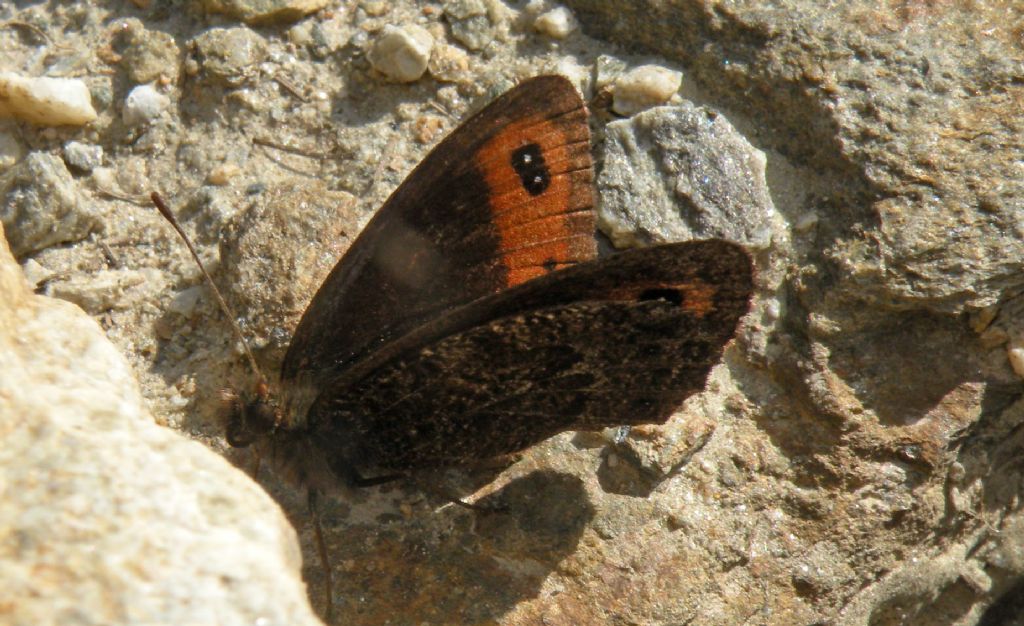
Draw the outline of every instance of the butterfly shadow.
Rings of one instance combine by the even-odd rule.
[[[545,578],[569,555],[574,553],[586,526],[595,514],[580,477],[548,470],[537,470],[513,480],[474,503],[485,510],[469,510],[404,486],[350,499],[333,498],[323,501],[322,515],[334,579],[334,624],[374,624],[407,619],[423,624],[450,623],[457,616],[461,623],[492,623],[524,601],[538,596]],[[304,575],[315,607],[323,604],[316,590],[322,589],[323,580],[308,524],[302,519],[303,513],[285,504],[291,519],[301,531],[305,566]],[[380,502],[397,494],[401,493],[397,509],[385,511]]]
[[[660,475],[644,468],[640,462],[632,457],[631,451],[625,447],[610,447],[601,454],[601,463],[597,471],[597,479],[604,492],[640,498],[647,498],[660,484],[674,475],[676,471],[666,474]]]
[[[618,442],[609,444],[606,438],[597,432],[589,431],[578,431],[571,440],[574,446],[581,449],[599,449],[601,461],[596,473],[596,478],[603,492],[639,498],[647,498],[665,481],[676,475],[689,460],[689,456],[668,472],[658,472],[648,466],[635,448]]]

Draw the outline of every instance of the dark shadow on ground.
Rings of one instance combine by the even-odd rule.
[[[451,623],[456,618],[463,623],[492,623],[524,600],[536,597],[543,582],[560,561],[575,551],[583,530],[595,514],[579,477],[542,469],[517,479],[474,503],[494,511],[471,511],[444,501],[436,495],[417,492],[415,482],[354,493],[352,498],[323,498],[320,505],[333,579],[334,617],[331,623],[356,625],[389,623],[432,624]],[[314,606],[323,614],[323,572],[316,552],[304,494],[270,479],[261,481],[281,503],[302,538],[305,577]]]

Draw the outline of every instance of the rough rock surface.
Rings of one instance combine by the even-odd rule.
[[[299,553],[294,532],[278,508],[246,476],[207,448],[155,423],[146,409],[129,365],[96,322],[71,303],[32,294],[5,242],[0,238],[0,427],[4,442],[0,454],[0,576],[0,621],[6,624],[246,624],[262,619],[275,624],[316,624],[299,575]]]
[[[600,198],[599,225],[618,248],[662,242],[719,237],[739,242],[755,250],[764,250],[774,243],[783,247],[788,237],[785,223],[774,207],[765,178],[765,157],[740,135],[724,117],[711,110],[684,103],[676,107],[665,106],[647,110],[628,119],[609,123],[605,128],[604,164],[596,183]]]
[[[54,154],[37,152],[28,155],[24,160],[0,177],[0,220],[11,233],[8,238],[13,252],[20,256],[59,244],[80,241],[102,225],[90,200],[81,193],[61,158]]]
[[[224,446],[216,399],[218,388],[252,384],[237,343],[180,244],[143,200],[149,188],[165,191],[253,340],[261,363],[270,370],[334,250],[317,255],[335,232],[341,249],[428,149],[461,119],[520,78],[557,70],[573,79],[592,103],[598,172],[630,183],[630,194],[608,199],[621,224],[646,223],[638,233],[611,232],[629,243],[681,233],[678,227],[711,215],[712,232],[747,234],[760,268],[756,306],[703,393],[690,399],[665,427],[555,436],[504,469],[449,471],[429,478],[482,503],[500,502],[509,512],[486,515],[455,508],[411,481],[322,500],[337,623],[670,624],[1009,624],[1019,612],[1024,584],[1024,384],[1024,179],[1021,175],[1022,9],[1015,3],[711,2],[698,0],[566,1],[576,28],[558,40],[535,31],[536,18],[554,4],[459,0],[430,4],[399,0],[338,3],[292,24],[251,29],[222,16],[210,23],[193,2],[0,5],[0,52],[21,76],[72,75],[88,84],[99,117],[85,128],[37,128],[0,119],[4,163],[40,153],[59,155],[70,140],[102,147],[103,164],[64,181],[94,205],[105,228],[84,238],[24,248],[19,258],[41,292],[81,301],[128,360],[157,419],[220,451]],[[144,59],[118,54],[120,19],[171,35],[185,57],[157,85],[171,105],[149,125],[125,128],[121,108]],[[607,128],[617,76],[650,64],[684,72],[674,114],[656,120],[634,117]],[[426,75],[406,85],[381,80],[367,55],[387,25],[423,27],[435,42]],[[307,583],[318,592],[323,578],[306,520],[305,495],[264,470],[259,481],[282,505],[301,534]],[[238,476],[224,465],[167,505],[159,488],[140,489],[132,503],[183,517],[216,476]],[[712,154],[680,113],[701,106],[741,139]],[[82,468],[131,467],[137,445],[80,446]],[[272,509],[233,503],[233,532],[280,523]],[[182,621],[185,601],[174,584],[146,590],[168,623]],[[148,572],[89,578],[102,597],[123,598]],[[286,614],[295,608],[275,584],[253,582],[245,598]],[[669,190],[650,214],[626,211],[642,190]],[[92,481],[75,492],[108,503],[121,483]],[[40,497],[26,512],[59,521],[64,500]],[[8,591],[33,584],[17,558],[1,578]],[[622,145],[657,149],[612,163]],[[180,461],[149,466],[130,475],[185,469]],[[236,598],[203,596],[205,609],[217,612]],[[99,608],[83,610],[83,624],[109,621]],[[26,378],[17,391],[46,398],[38,384]],[[751,156],[746,168],[721,167],[737,155]],[[111,525],[123,518],[95,509]]]

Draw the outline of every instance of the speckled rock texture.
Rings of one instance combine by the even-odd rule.
[[[0,434],[0,494],[0,622],[11,625],[160,624],[249,624],[261,619],[277,624],[318,624],[304,593],[296,535],[279,509],[251,480],[209,449],[157,424],[146,409],[129,364],[90,317],[72,303],[33,294],[4,241],[0,240]]]
[[[257,484],[196,445],[198,441],[249,469],[252,457],[226,448],[218,412],[219,389],[253,385],[240,346],[181,244],[145,201],[151,188],[164,192],[233,308],[262,368],[273,372],[303,309],[332,263],[419,159],[464,117],[524,77],[556,71],[570,77],[590,104],[607,239],[626,246],[686,236],[725,235],[748,244],[758,263],[758,290],[753,309],[702,393],[690,398],[666,426],[560,435],[494,467],[462,468],[321,499],[336,624],[986,624],[1019,624],[1024,603],[1024,210],[1021,7],[1014,3],[732,2],[685,0],[518,2],[480,0],[277,3],[302,9],[254,28],[245,13],[210,15],[195,1],[0,4],[0,58],[21,76],[71,76],[87,84],[98,118],[84,127],[47,127],[0,119],[0,177],[46,155],[59,172],[57,193],[88,209],[88,220],[51,238],[43,213],[3,207],[4,225],[36,293],[81,303],[127,362],[127,367],[76,308],[29,294],[9,262],[0,309],[38,312],[2,317],[3,349],[20,359],[0,380],[3,431],[0,608],[25,623],[242,623],[242,616],[290,625],[313,620],[288,569],[289,545],[279,512],[257,496]],[[257,477],[299,532],[310,601],[324,614],[323,580],[303,493],[263,467]],[[434,41],[421,77],[399,84],[371,63],[371,50],[384,32],[415,27]],[[168,101],[159,114],[128,126],[123,109],[139,78]],[[481,504],[501,504],[502,512],[474,512],[446,503],[437,486]],[[627,79],[645,73],[683,79],[677,93]],[[541,16],[562,10],[563,29],[537,28]],[[151,425],[134,392],[137,383],[157,423]],[[55,218],[80,213],[43,203]],[[98,154],[86,169],[71,155]],[[40,331],[41,313],[62,320]],[[198,571],[186,554],[206,554]],[[623,107],[648,91],[658,98]]]

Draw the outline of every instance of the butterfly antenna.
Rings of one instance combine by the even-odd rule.
[[[159,193],[154,191],[150,196],[151,200],[161,214],[174,228],[185,244],[202,273],[206,281],[211,288],[220,307],[228,319],[243,348],[252,369],[256,375],[261,386],[265,386],[266,381],[244,336],[236,321],[236,316],[224,298],[204,266],[190,240]]]

